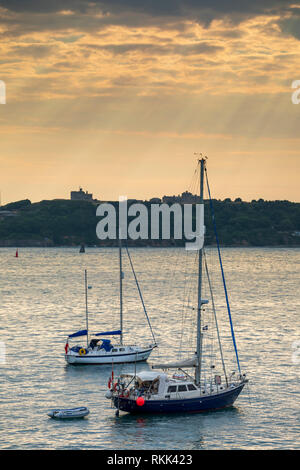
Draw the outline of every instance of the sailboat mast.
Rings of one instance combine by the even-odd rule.
[[[120,328],[121,332],[120,337],[120,343],[122,346],[123,342],[123,287],[122,282],[123,278],[122,263],[122,247],[120,235],[119,233],[119,267],[120,287]]]
[[[201,375],[202,350],[202,343],[201,320],[202,292],[202,266],[203,250],[202,246],[199,250],[198,261],[198,295],[197,318],[197,363],[195,375],[195,381],[197,385],[200,385]],[[203,204],[204,169],[205,165],[205,159],[201,158],[203,159],[197,161],[200,165],[200,204]]]
[[[87,271],[85,268],[85,297],[86,315],[86,328],[87,346],[88,348],[88,339],[89,341],[88,334],[88,307],[87,290]]]

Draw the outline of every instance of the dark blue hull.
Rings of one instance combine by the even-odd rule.
[[[246,383],[243,383],[233,389],[215,395],[185,399],[171,400],[167,399],[163,400],[145,400],[144,405],[139,407],[134,400],[122,397],[114,397],[113,399],[115,408],[131,413],[138,413],[142,414],[147,413],[167,413],[190,412],[200,412],[225,408],[232,406]]]

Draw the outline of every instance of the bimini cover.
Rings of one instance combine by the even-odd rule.
[[[117,330],[113,331],[103,332],[95,334],[95,336],[101,336],[116,335],[121,335],[121,330]]]
[[[100,349],[104,349],[105,351],[109,352],[113,347],[110,340],[106,339],[101,339],[102,343]]]
[[[77,332],[68,336],[70,338],[84,336],[87,334],[87,330],[81,330]]]
[[[140,383],[157,380],[163,378],[167,379],[167,375],[165,373],[161,373],[150,371],[142,371],[136,374],[132,373],[121,374],[121,377],[133,378],[136,377],[137,381]]]

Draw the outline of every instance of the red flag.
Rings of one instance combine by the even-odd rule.
[[[113,362],[112,365],[112,369],[111,376],[108,381],[108,387],[110,390],[113,383],[114,377],[113,366]]]
[[[16,251],[15,257],[18,257],[18,248]]]
[[[69,346],[68,341],[65,345],[65,354],[69,353],[68,352]]]

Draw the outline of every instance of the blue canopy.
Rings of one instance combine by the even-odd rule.
[[[121,330],[114,330],[116,331],[111,331],[99,333],[95,334],[95,336],[100,336],[115,335],[121,335],[122,331],[121,333]]]
[[[109,352],[113,347],[110,340],[106,339],[104,339],[100,341],[102,341],[102,344],[100,349],[104,349],[105,351]]]
[[[70,338],[76,337],[83,336],[87,335],[87,330],[81,330],[77,332],[68,336]]]

